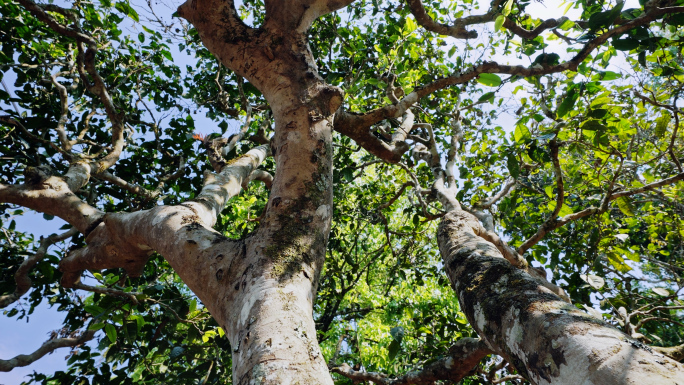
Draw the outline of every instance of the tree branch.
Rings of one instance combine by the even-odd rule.
[[[98,270],[108,268],[123,268],[133,277],[139,276],[151,253],[156,250],[168,259],[183,252],[183,248],[173,248],[167,238],[172,236],[185,228],[187,232],[176,237],[180,243],[194,232],[198,238],[214,239],[218,235],[211,229],[228,200],[241,191],[241,184],[265,158],[269,150],[269,146],[263,145],[251,150],[233,161],[217,174],[205,172],[204,187],[194,200],[174,206],[159,206],[150,210],[143,210],[131,213],[107,213],[98,225],[86,238],[87,247],[73,251],[61,261],[60,268],[64,273],[61,284],[65,287],[71,287],[78,283],[82,270]]]
[[[554,228],[559,213],[564,203],[564,186],[562,172],[558,156],[559,146],[555,138],[548,142],[550,150],[554,171],[556,183],[556,205],[552,213],[540,227],[536,233],[518,248],[517,252],[522,255],[531,247],[540,241],[544,236],[547,233]]]
[[[32,268],[40,261],[44,258],[49,247],[54,244],[62,241],[79,233],[75,227],[59,235],[53,234],[46,238],[42,239],[40,245],[35,253],[21,264],[14,275],[17,286],[12,294],[0,296],[0,308],[6,307],[16,301],[30,289],[32,284],[29,274]]]
[[[330,370],[333,372],[344,376],[355,382],[362,381],[370,381],[382,385],[430,385],[437,381],[447,381],[456,383],[471,372],[481,359],[493,352],[481,340],[472,338],[462,338],[449,349],[449,355],[430,363],[420,370],[412,371],[402,376],[395,378],[389,378],[384,374],[369,372],[355,371],[345,363]]]
[[[0,360],[0,372],[8,372],[17,367],[27,366],[41,358],[47,354],[52,352],[59,348],[66,347],[75,348],[94,338],[96,331],[88,330],[75,337],[61,338],[52,339],[47,341],[39,348],[31,354],[24,354],[18,355],[13,358],[6,360]]]

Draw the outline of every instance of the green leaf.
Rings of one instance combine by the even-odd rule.
[[[613,48],[614,46],[616,50],[625,51],[630,51],[638,47],[639,47],[640,44],[638,40],[630,38],[625,38],[627,39],[616,39],[612,41]]]
[[[407,18],[406,20],[405,27],[405,31],[408,35],[417,29],[417,23],[411,18]]]
[[[517,123],[514,133],[514,138],[516,142],[520,143],[527,140],[531,138],[531,135],[528,129],[523,123],[519,123],[518,125]]]
[[[388,359],[392,362],[399,352],[401,347],[401,343],[400,342],[396,340],[392,340],[388,348]]]
[[[566,31],[573,27],[575,24],[575,22],[569,19],[568,19],[564,21],[558,28],[564,31]],[[572,3],[569,4],[572,5]]]
[[[559,212],[559,217],[563,217],[567,215],[573,214],[573,212],[572,208],[571,208],[565,204],[563,204],[560,211]]]
[[[102,329],[105,325],[105,323],[92,323],[88,328],[88,330],[98,330]]]
[[[502,13],[504,16],[508,16],[512,10],[513,0],[507,0],[507,1],[504,5],[503,10],[502,8]]]
[[[624,273],[628,272],[633,269],[632,268],[626,264],[624,258],[618,254],[613,252],[611,252],[606,254],[606,256],[610,264],[617,270],[622,273]]]
[[[493,100],[495,96],[495,92],[490,92],[486,93],[481,96],[480,97],[477,102],[480,103],[480,102],[489,101],[493,101]]]
[[[514,178],[518,178],[520,171],[520,166],[518,161],[514,154],[509,153],[507,156],[507,165],[510,175]]]
[[[506,18],[504,15],[498,15],[495,21],[494,28],[497,32],[501,29]]]
[[[591,30],[595,31],[604,27],[610,26],[613,22],[620,14],[622,10],[624,5],[624,1],[622,1],[617,3],[613,9],[607,11],[595,13],[591,15],[588,21],[588,25]]]
[[[341,173],[344,178],[347,182],[352,182],[354,178],[353,173],[353,169],[349,168],[345,168],[341,170]]]
[[[624,196],[616,199],[616,202],[618,207],[622,213],[626,216],[633,216],[635,215],[633,206],[629,198]]]
[[[111,343],[115,343],[116,341],[117,336],[117,332],[114,326],[113,325],[109,323],[105,325],[104,329],[107,336]]]
[[[656,126],[654,132],[657,138],[663,138],[663,137],[666,132],[670,122],[671,118],[671,117],[669,113],[665,112],[666,113],[662,113],[660,117],[656,119]]]
[[[169,354],[169,358],[172,359],[174,359],[180,356],[186,350],[181,346],[177,346],[173,348]]]
[[[594,131],[604,131],[608,128],[606,126],[600,123],[596,120],[588,120],[582,124],[581,129],[585,130]]]
[[[54,219],[55,216],[54,215],[46,214],[44,212],[43,217],[44,219],[49,221],[50,220]]]
[[[486,86],[494,87],[498,87],[502,82],[501,78],[497,75],[495,74],[483,73],[479,75],[477,79],[478,83],[482,84]]]
[[[563,118],[574,106],[579,96],[573,87],[567,94],[565,98],[558,107],[556,112],[557,118]]]
[[[137,22],[139,22],[139,16],[137,12],[130,6],[128,2],[117,2],[115,6],[115,8]]]
[[[160,53],[167,59],[171,61],[173,61],[173,58],[170,52],[166,50],[161,50]]]

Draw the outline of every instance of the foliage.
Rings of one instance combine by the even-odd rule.
[[[682,172],[684,132],[680,126],[683,81],[682,14],[672,14],[647,26],[635,28],[597,48],[574,72],[528,77],[483,74],[475,81],[437,91],[419,101],[413,110],[417,122],[431,124],[439,150],[447,154],[459,118],[465,134],[455,150],[459,201],[475,209],[504,188],[509,177],[516,180],[516,188],[488,209],[498,229],[515,248],[534,235],[554,212],[560,219],[593,207],[599,211],[549,232],[524,255],[530,263],[544,267],[579,307],[588,307],[619,327],[649,318],[638,330],[648,343],[667,347],[684,343],[681,312],[665,306],[682,306],[684,251],[684,184],[680,182],[612,200],[611,193],[632,190]],[[323,353],[328,361],[398,376],[442,356],[461,337],[474,336],[444,275],[433,233],[442,208],[429,191],[434,178],[429,166],[408,152],[401,160],[405,166],[382,163],[344,135],[334,135],[334,220],[314,313]],[[95,63],[117,109],[125,116],[127,145],[122,158],[108,171],[155,194],[137,194],[104,178],[94,180],[78,194],[106,212],[133,211],[192,199],[202,186],[202,173],[211,168],[193,133],[232,135],[248,104],[255,105],[248,136],[263,130],[271,136],[271,119],[265,99],[256,88],[220,66],[200,41],[197,32],[177,19],[159,17],[138,3],[104,1],[97,3],[75,2],[71,11],[100,44]],[[127,292],[131,296],[113,296],[61,288],[57,263],[67,250],[54,248],[32,271],[33,289],[20,306],[5,309],[4,316],[24,318],[43,300],[66,315],[63,328],[99,330],[97,341],[72,351],[67,372],[33,375],[29,383],[62,383],[231,383],[231,347],[218,325],[160,255],[150,259],[141,278],[131,279],[117,268],[88,275],[86,283]],[[595,37],[618,20],[633,20],[645,7],[625,9],[621,3],[578,1],[564,3],[582,17],[531,39],[519,38],[498,19],[479,39],[457,42],[421,28],[403,1],[358,0],[344,10],[319,18],[312,27],[309,41],[323,79],[345,90],[344,109],[360,114],[391,102],[386,90],[393,84],[398,98],[430,82],[500,55],[534,66],[555,65],[561,58],[552,45],[569,42],[567,53],[579,52],[578,43]],[[78,52],[75,42],[60,35],[13,1],[0,0],[1,77],[11,86],[0,93],[3,121],[0,127],[1,183],[28,183],[28,168],[48,165],[60,174],[67,170],[68,160],[56,147],[60,124],[82,158],[109,150],[111,124],[101,101],[86,89],[74,66]],[[15,206],[3,204],[0,295],[14,292],[13,272],[38,247],[31,235],[16,230],[12,217],[24,214]],[[215,228],[231,238],[245,238],[255,227],[268,199],[268,189],[254,183],[226,206]],[[430,16],[440,23],[474,12],[484,4],[465,1],[427,3]],[[506,16],[529,30],[542,22],[526,15],[530,1],[497,2]],[[244,1],[239,11],[245,21],[258,26],[265,15],[262,0]],[[550,143],[560,143],[558,158],[565,193],[557,211],[559,187]],[[483,382],[497,358],[492,358],[463,383]],[[243,141],[228,157],[239,156],[254,145]],[[81,247],[85,240],[79,235],[66,244],[72,248]],[[273,173],[276,165],[270,158],[260,168]],[[67,23],[69,15],[51,12],[60,22]],[[393,121],[384,126],[394,133],[398,125]],[[334,377],[341,385],[352,381]],[[418,135],[428,141],[427,129]]]

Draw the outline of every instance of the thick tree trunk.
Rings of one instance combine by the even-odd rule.
[[[468,213],[454,210],[445,216],[438,230],[438,242],[448,275],[458,296],[461,307],[471,324],[489,347],[504,358],[534,384],[574,385],[578,384],[595,385],[624,384],[684,384],[684,366],[656,352],[614,328],[567,303],[526,273],[514,267],[504,259],[495,246],[476,235],[477,219]]]
[[[244,77],[262,92],[275,117],[275,133],[270,147],[276,162],[276,171],[269,200],[257,231],[244,242],[242,257],[222,261],[221,286],[211,294],[216,308],[210,309],[213,316],[221,320],[233,348],[233,376],[235,384],[333,384],[317,342],[313,316],[313,303],[325,254],[332,216],[332,118],[342,101],[341,89],[327,85],[319,75],[305,33],[314,17],[338,8],[345,3],[321,1],[266,2],[267,14],[263,25],[256,30],[243,24],[231,2],[208,0],[192,0],[179,7],[179,13],[196,27],[205,46],[227,67]]]
[[[313,314],[313,303],[324,258],[332,213],[332,158],[330,125],[328,120],[311,120],[311,108],[294,103],[274,110],[276,133],[273,143],[273,151],[276,157],[277,171],[266,212],[256,233],[246,240],[246,256],[230,269],[236,275],[226,283],[226,290],[223,294],[225,307],[219,310],[225,315],[225,327],[233,348],[233,375],[235,384],[291,384],[295,383],[318,384],[333,384],[317,342]]]

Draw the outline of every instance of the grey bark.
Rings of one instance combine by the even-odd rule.
[[[488,347],[505,359],[534,384],[574,385],[644,384],[684,384],[684,366],[653,350],[607,324],[564,301],[536,279],[507,262],[496,247],[477,235],[472,229],[480,225],[475,217],[463,211],[451,211],[444,218],[438,229],[438,242],[448,275],[458,296],[462,311]]]

